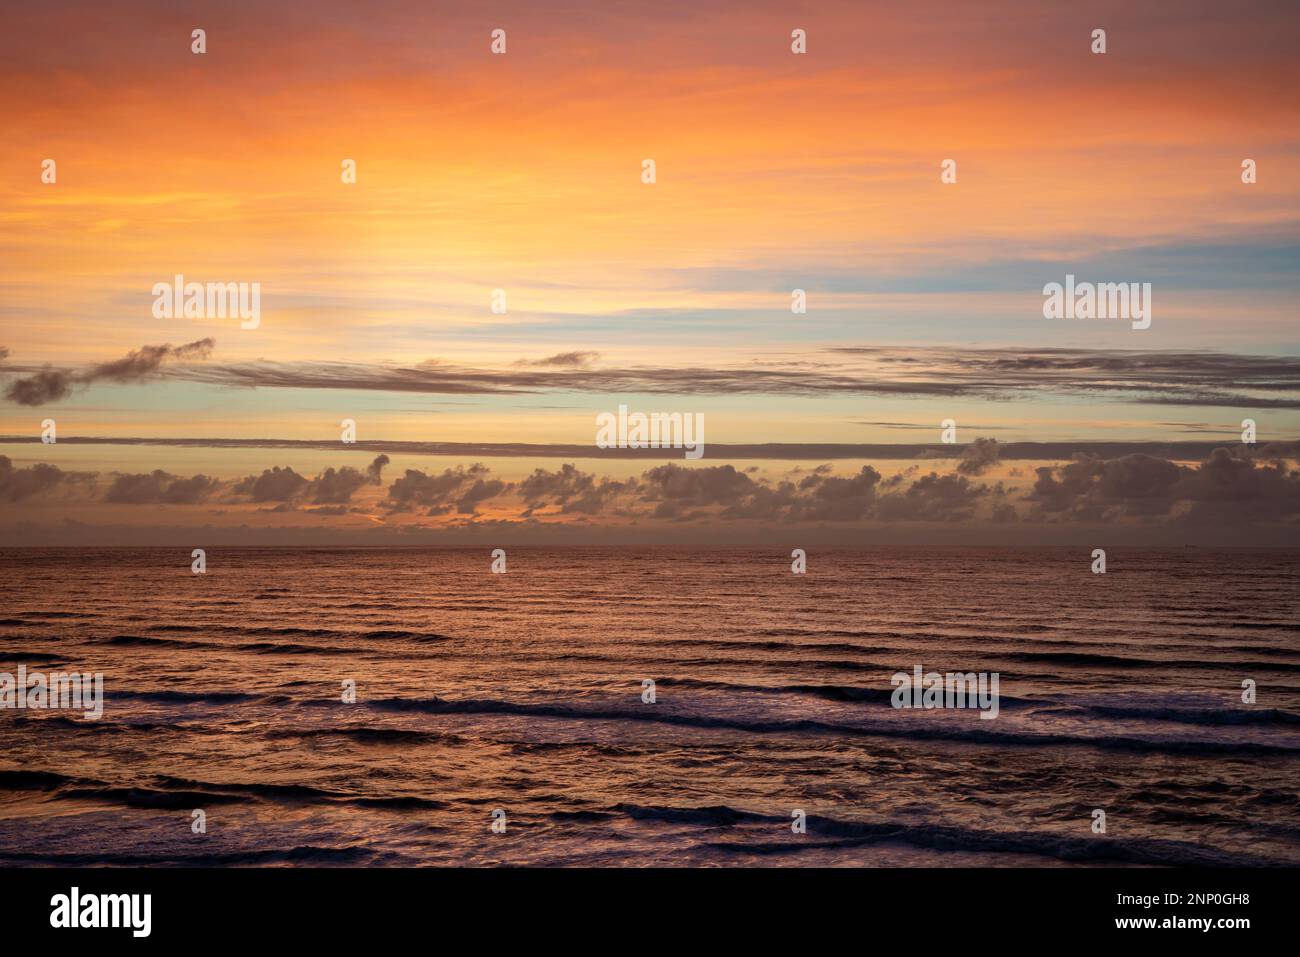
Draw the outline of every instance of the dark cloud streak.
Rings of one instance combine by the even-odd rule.
[[[102,380],[122,384],[145,382],[157,377],[165,363],[206,359],[216,344],[212,338],[206,338],[178,346],[167,344],[153,346],[145,345],[120,359],[98,364],[80,372],[47,366],[23,378],[19,378],[10,383],[5,393],[6,398],[20,405],[39,406],[66,398],[78,386],[85,387]]]

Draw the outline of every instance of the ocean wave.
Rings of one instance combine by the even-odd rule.
[[[991,652],[990,657],[1025,662],[1044,662],[1073,665],[1092,665],[1108,667],[1151,669],[1187,669],[1240,671],[1254,669],[1268,671],[1300,672],[1300,663],[1240,661],[1210,661],[1181,658],[1164,660],[1148,658],[1073,652],[1037,651]]]
[[[207,806],[249,802],[251,797],[243,795],[196,791],[155,789],[143,787],[63,787],[55,795],[62,800],[86,800],[113,803],[132,808],[181,810]]]
[[[297,728],[276,728],[263,733],[270,738],[303,738],[340,737],[367,744],[388,745],[428,744],[433,743],[458,745],[466,742],[465,738],[455,734],[408,729],[363,726],[359,727]]]
[[[1121,839],[1097,836],[1081,837],[1050,832],[999,831],[939,824],[910,824],[848,821],[815,814],[806,815],[807,839],[776,841],[712,841],[705,844],[712,850],[741,854],[794,854],[821,847],[844,847],[896,842],[933,850],[1031,855],[1075,863],[1116,863],[1146,865],[1208,867],[1291,867],[1296,862],[1235,851],[1231,853],[1187,842],[1155,839]],[[699,807],[648,806],[621,803],[610,809],[633,819],[716,828],[732,828],[746,824],[769,826],[788,830],[791,818],[754,812],[723,805]],[[830,840],[815,841],[819,836]]]
[[[105,699],[126,699],[150,702],[183,704],[190,703],[221,704],[248,702],[259,700],[262,696],[243,692],[225,691],[206,691],[190,692],[169,690],[141,691],[105,690]]]
[[[67,656],[52,653],[17,651],[0,651],[0,661],[25,662],[36,662],[47,663],[67,660]]]
[[[767,685],[745,684],[713,680],[668,677],[657,680],[660,687],[679,687],[730,692],[802,695],[836,702],[890,704],[895,689],[887,688],[840,685],[788,684]],[[1041,701],[999,695],[1000,708],[1015,708],[1041,704]]]
[[[16,852],[0,850],[0,862],[47,864],[69,867],[96,866],[152,866],[218,867],[223,866],[250,866],[280,864],[317,865],[359,865],[371,859],[374,852],[365,846],[321,847],[313,845],[301,845],[283,849],[237,850],[222,852],[180,853],[159,852],[150,854],[130,852],[100,851],[93,853]]]
[[[263,782],[211,782],[165,776],[154,776],[138,783],[116,784],[46,771],[0,771],[0,790],[42,792],[56,800],[109,803],[133,809],[179,810],[263,801],[275,804],[340,804],[384,810],[443,810],[451,806],[447,801],[409,794],[354,794],[303,784],[279,784]]]
[[[178,639],[133,635],[117,635],[109,637],[97,639],[97,643],[126,647],[168,647],[180,649],[201,649],[213,647],[207,643],[190,641]]]
[[[1216,726],[1255,725],[1291,725],[1300,724],[1300,714],[1279,709],[1254,709],[1225,706],[1220,709],[1195,709],[1171,707],[1155,707],[1096,705],[1086,705],[1080,710],[1103,717],[1141,719]]]
[[[269,642],[251,642],[232,646],[239,650],[262,654],[286,654],[299,655],[310,654],[329,655],[356,654],[355,650],[338,647],[331,647],[293,643]]]
[[[497,699],[434,699],[386,698],[367,702],[367,706],[382,710],[434,714],[489,714],[585,721],[641,722],[708,730],[731,730],[764,734],[826,734],[844,737],[878,737],[919,741],[955,741],[987,746],[1086,747],[1120,751],[1192,754],[1244,754],[1300,756],[1300,746],[1251,741],[1215,741],[1199,739],[1161,738],[1106,734],[1091,736],[1053,732],[1001,731],[976,728],[951,728],[930,724],[909,726],[901,720],[872,725],[851,725],[815,719],[786,719],[752,720],[725,716],[663,711],[643,706],[638,708],[580,707],[565,704],[516,702]]]

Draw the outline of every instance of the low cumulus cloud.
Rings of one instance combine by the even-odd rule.
[[[249,476],[236,482],[233,490],[235,495],[248,498],[257,503],[274,502],[286,502],[298,497],[310,482],[290,467],[275,466],[255,476]]]
[[[1038,468],[1029,485],[981,482],[977,476],[997,463],[997,445],[991,441],[974,443],[948,471],[913,466],[886,477],[870,464],[838,475],[831,464],[795,469],[777,478],[729,464],[708,465],[660,464],[623,479],[591,474],[572,464],[535,469],[519,482],[505,481],[480,462],[429,472],[409,468],[387,486],[378,501],[380,513],[452,517],[453,522],[483,524],[485,506],[494,504],[492,522],[598,521],[614,527],[624,522],[809,524],[896,523],[1088,524],[1237,526],[1300,524],[1300,474],[1295,465],[1297,443],[1215,448],[1198,466],[1142,452],[1110,457],[1091,452],[1077,454],[1069,461]],[[367,510],[350,503],[367,486],[381,488],[388,456],[379,454],[366,469],[329,467],[312,479],[279,465],[228,483],[202,475],[183,477],[160,471],[114,475],[102,500],[109,503],[186,505],[213,502],[255,504],[271,511],[342,515]],[[65,472],[44,463],[20,469],[0,455],[0,501],[28,501],[77,480],[76,494],[93,501],[93,474]]]
[[[39,406],[66,398],[78,387],[86,387],[96,382],[105,381],[123,384],[145,382],[155,378],[166,363],[207,359],[216,344],[211,337],[178,346],[168,344],[143,346],[120,359],[97,364],[80,371],[54,368],[50,366],[10,382],[5,393],[6,398],[20,405]]]
[[[1105,522],[1129,518],[1172,518],[1185,523],[1232,521],[1263,522],[1295,519],[1300,513],[1300,472],[1290,467],[1281,454],[1285,446],[1252,454],[1249,449],[1218,448],[1199,467],[1190,467],[1149,455],[1137,454],[1107,460],[1091,454],[1080,454],[1067,464],[1036,469],[1037,478],[1026,500],[1034,507],[1031,517],[1057,521]]]
[[[997,439],[982,437],[978,437],[964,449],[962,457],[957,466],[957,472],[962,475],[971,476],[979,476],[999,462],[999,451]]]
[[[529,518],[536,509],[548,506],[558,507],[561,512],[594,515],[603,511],[606,505],[635,485],[635,479],[623,482],[595,476],[581,471],[571,464],[564,464],[559,470],[537,469],[519,484],[519,491],[527,506],[524,516]]]
[[[16,469],[9,457],[0,454],[0,501],[17,502],[39,496],[67,483],[93,480],[93,473],[67,472],[54,465],[39,463]]]
[[[329,467],[312,479],[305,478],[290,467],[274,467],[264,470],[260,475],[248,476],[233,483],[233,495],[259,503],[278,503],[288,510],[297,505],[307,503],[324,506],[349,504],[356,492],[368,485],[381,485],[383,468],[390,463],[389,456],[380,454],[363,471],[347,466],[339,468]]]
[[[491,469],[477,463],[467,468],[462,466],[446,469],[440,474],[431,475],[421,471],[409,469],[389,487],[385,508],[392,512],[423,510],[428,515],[439,515],[454,511],[460,514],[474,514],[479,504],[506,491],[509,486],[505,482],[490,478]]]
[[[149,473],[117,475],[105,494],[104,500],[109,503],[135,505],[158,504],[195,504],[208,500],[220,487],[221,483],[217,480],[201,474],[183,478],[158,469]]]
[[[908,470],[885,479],[873,466],[863,466],[854,474],[835,474],[830,466],[792,472],[790,479],[766,480],[728,464],[692,467],[673,463],[657,466],[623,482],[597,477],[568,464],[555,471],[538,469],[516,487],[534,517],[547,502],[562,512],[612,513],[673,521],[713,519],[791,523],[852,522],[1072,522],[1094,524],[1114,521],[1199,523],[1296,521],[1300,516],[1300,473],[1290,465],[1297,453],[1296,443],[1216,449],[1198,467],[1139,453],[1108,458],[1092,454],[1079,454],[1070,462],[1038,469],[1035,482],[1025,490],[973,480],[998,462],[997,443],[987,440],[974,442],[951,472]],[[459,485],[468,480],[449,469],[443,476]],[[486,481],[487,471],[476,465],[475,481]]]
[[[476,521],[486,503],[495,502],[522,521],[565,515],[612,521],[627,519],[671,522],[858,523],[1137,523],[1288,522],[1300,519],[1300,473],[1293,466],[1296,444],[1217,449],[1197,467],[1142,453],[1109,458],[1091,453],[1077,454],[1071,461],[1037,469],[1032,485],[1009,488],[974,477],[997,463],[997,446],[990,441],[974,443],[949,472],[913,467],[886,478],[870,464],[840,475],[828,464],[771,479],[729,464],[693,466],[667,462],[621,480],[589,473],[567,463],[555,469],[538,468],[518,483],[499,479],[482,463],[430,472],[408,469],[388,486],[380,505],[389,514],[455,515]],[[292,511],[301,507],[324,514],[343,514],[358,489],[379,483],[388,457],[380,455],[367,470],[329,468],[311,480],[289,468],[275,467],[232,483],[227,497]],[[117,476],[107,500],[120,502],[195,503],[220,495],[219,483],[200,475],[187,479],[156,472],[141,476]],[[31,475],[10,484],[27,496],[58,480],[54,475]]]
[[[380,454],[363,471],[350,466],[327,468],[314,478],[308,479],[289,467],[271,467],[258,474],[226,482],[206,475],[179,476],[160,469],[145,473],[111,473],[101,499],[104,503],[122,505],[191,505],[209,502],[246,502],[274,506],[274,511],[294,511],[301,507],[327,514],[340,514],[346,512],[354,494],[365,486],[381,486],[383,468],[390,463],[388,456]],[[13,469],[9,459],[0,455],[0,499],[16,500],[37,495],[72,477],[79,481],[94,481],[96,473],[68,473],[48,465],[36,465],[23,470]]]
[[[659,518],[680,519],[707,506],[719,505],[729,506],[745,500],[757,486],[753,479],[731,465],[711,466],[688,468],[669,463],[649,470],[642,474],[639,500],[654,505],[653,515]]]
[[[916,480],[903,492],[883,497],[879,505],[877,517],[885,521],[899,520],[906,521],[954,522],[971,520],[983,497],[991,493],[989,487],[972,483],[965,475],[955,474],[942,475],[931,473]]]
[[[317,505],[341,505],[349,503],[356,492],[368,485],[382,485],[382,471],[390,462],[389,456],[381,454],[374,459],[364,472],[347,466],[337,469],[328,467],[308,486],[307,495],[309,501]]]

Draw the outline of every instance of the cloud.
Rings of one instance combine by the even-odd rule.
[[[971,393],[990,397],[1039,393],[1066,394],[1100,393],[1134,397],[1136,401],[1150,404],[1207,405],[1270,408],[1300,408],[1294,393],[1300,392],[1300,357],[1233,354],[1202,352],[1071,349],[987,349],[832,347],[829,352],[871,361],[885,372],[918,372],[950,378]],[[1276,395],[1254,396],[1246,392],[1268,392]]]
[[[383,467],[390,461],[385,454],[374,459],[364,472],[351,467],[327,468],[315,479],[307,479],[291,468],[277,466],[232,482],[224,482],[201,474],[185,478],[159,470],[148,473],[116,475],[103,500],[115,504],[195,504],[217,498],[247,499],[257,503],[277,503],[274,510],[293,511],[301,501],[323,506],[346,506],[357,490],[367,485],[380,485]]]
[[[968,447],[938,443],[803,443],[730,444],[709,443],[709,458],[742,460],[753,459],[794,461],[960,459]],[[358,441],[353,448],[358,451],[479,459],[487,457],[565,459],[663,459],[662,449],[601,449],[591,444],[467,443],[388,440]],[[1028,460],[1042,462],[1068,459],[1083,447],[1104,459],[1139,453],[1186,461],[1202,461],[1224,443],[1222,439],[1213,441],[998,442],[999,461]],[[241,439],[198,437],[90,437],[62,436],[59,444],[259,449],[338,450],[338,439],[307,440],[266,438]],[[1286,457],[1295,457],[1296,442],[1261,445],[1258,449],[1277,449]],[[17,443],[39,443],[39,436],[3,436],[5,441]]]
[[[999,459],[999,451],[996,439],[983,437],[978,437],[964,449],[961,459],[957,466],[957,472],[963,475],[978,476],[997,463]]]
[[[0,500],[15,502],[31,498],[45,493],[66,482],[77,481],[87,481],[94,478],[93,474],[67,472],[53,465],[39,463],[23,468],[14,468],[11,458],[0,454]]]
[[[475,368],[428,360],[412,366],[342,362],[301,362],[189,363],[209,356],[214,343],[209,338],[181,346],[145,346],[122,359],[100,364],[80,373],[46,367],[12,383],[6,395],[16,403],[34,405],[64,397],[76,386],[96,381],[139,382],[161,376],[224,386],[327,389],[461,395],[514,395],[553,392],[608,394],[735,395],[860,395],[1003,399],[1050,395],[1106,397],[1146,404],[1203,405],[1264,409],[1300,408],[1300,357],[1245,355],[1202,352],[1151,352],[1075,349],[988,349],[835,347],[816,354],[821,362],[789,360],[784,368],[764,362],[731,369],[687,367],[591,367],[598,352],[577,350],[501,368]]]
[[[514,365],[533,367],[580,367],[589,365],[600,357],[600,353],[593,351],[573,351],[557,354],[538,360],[520,360]]]
[[[154,346],[146,345],[120,359],[98,364],[83,371],[62,370],[48,366],[24,378],[17,379],[10,383],[5,394],[8,399],[21,405],[38,406],[66,398],[78,386],[85,387],[99,381],[109,381],[123,384],[144,382],[156,377],[164,363],[207,358],[216,344],[212,338],[207,338],[178,346],[167,344]]]
[[[131,383],[145,381],[157,373],[165,362],[207,359],[215,345],[215,340],[209,337],[179,346],[163,345],[151,346],[147,345],[131,352],[124,358],[96,365],[79,376],[79,382],[88,383],[104,380],[120,383]]]
[[[881,481],[881,474],[871,466],[863,466],[857,474],[849,477],[841,477],[818,472],[802,480],[798,485],[799,497],[793,504],[789,517],[797,519],[822,520],[855,520],[870,517],[875,506],[878,486]]]
[[[195,504],[205,501],[217,491],[220,485],[219,481],[201,474],[184,478],[159,470],[150,473],[118,474],[104,496],[104,500],[109,503],[137,505],[152,504]]]
[[[290,467],[276,466],[265,470],[259,476],[249,476],[236,482],[233,490],[235,495],[248,497],[255,502],[287,502],[298,497],[310,482]]]
[[[682,517],[686,511],[712,505],[731,506],[752,495],[758,486],[749,476],[729,465],[688,468],[671,463],[653,468],[643,473],[640,487],[640,500],[656,504],[654,517],[675,519]]]
[[[982,497],[990,493],[987,486],[973,485],[966,476],[957,474],[941,475],[932,472],[913,482],[905,492],[890,495],[882,498],[876,515],[883,521],[895,520],[943,522],[966,521],[971,519]]]
[[[71,393],[75,378],[73,373],[48,367],[25,378],[18,379],[9,384],[5,394],[6,398],[21,405],[30,406],[37,406],[65,398]]]
[[[382,470],[391,463],[388,455],[384,454],[379,454],[370,464],[367,468],[366,473],[368,481],[374,484],[380,484],[382,481]]]
[[[598,481],[594,475],[583,472],[567,462],[558,470],[537,469],[519,484],[519,491],[528,507],[525,516],[531,516],[535,510],[548,504],[558,506],[562,513],[577,513],[592,515],[600,513],[607,503],[631,488],[635,483],[631,480],[624,482],[603,478]]]
[[[423,507],[428,515],[443,514],[455,510],[463,514],[473,514],[479,503],[506,490],[506,484],[498,480],[489,480],[490,469],[477,463],[468,468],[456,466],[436,475],[409,469],[389,487],[386,506],[391,512],[410,511]]]
[[[1179,521],[1193,524],[1206,522],[1243,521],[1254,523],[1293,520],[1300,516],[1300,472],[1289,468],[1281,461],[1261,462],[1228,448],[1220,448],[1196,471],[1184,474],[1176,493],[1191,502],[1191,506]]]
[[[1292,520],[1300,515],[1300,474],[1281,460],[1243,448],[1233,449],[1222,447],[1214,450],[1199,467],[1192,468],[1149,455],[1138,454],[1109,459],[1083,453],[1067,464],[1036,469],[1038,478],[1026,499],[1035,509],[1031,517],[1073,521],[1108,522],[1126,518],[1171,518],[1181,523],[1240,521],[1249,522]]]
[[[612,529],[632,525],[695,523],[698,527],[783,526],[846,527],[868,522],[886,525],[1059,525],[1173,529],[1187,525],[1235,530],[1267,526],[1272,530],[1300,524],[1300,471],[1294,465],[1300,443],[1215,448],[1198,466],[1140,452],[1108,457],[1090,451],[1076,454],[1070,461],[1037,469],[1029,486],[979,483],[969,472],[995,461],[989,447],[954,463],[948,473],[911,466],[886,478],[870,464],[841,475],[830,464],[792,470],[783,477],[765,478],[761,471],[722,464],[701,467],[667,462],[623,479],[591,474],[567,463],[555,469],[538,468],[518,483],[503,480],[481,463],[431,472],[408,469],[389,485],[379,506],[390,515],[468,516],[475,525],[486,502],[496,502],[495,522]],[[379,455],[365,468],[327,468],[312,480],[279,465],[229,483],[201,475],[183,477],[164,472],[114,475],[104,503],[195,505],[211,501],[256,504],[273,513],[307,512],[330,517],[371,511],[349,503],[364,486],[380,486],[387,456]],[[94,474],[66,473],[49,464],[18,469],[0,455],[0,501],[26,500],[73,480],[86,483],[85,501],[95,500]]]
[[[366,485],[378,485],[382,483],[382,470],[390,461],[387,455],[380,455],[373,460],[364,472],[346,466],[338,469],[328,468],[308,484],[304,492],[306,498],[314,504],[323,505],[340,505],[349,503],[354,493]]]
[[[603,394],[754,395],[802,395],[837,394],[940,397],[1023,398],[1046,395],[1098,395],[1149,404],[1222,406],[1254,408],[1300,408],[1300,357],[1243,355],[1199,352],[1150,352],[1074,349],[985,349],[837,347],[818,353],[825,360],[815,364],[791,360],[785,368],[759,363],[728,369],[688,367],[590,367],[586,361],[596,353],[576,351],[504,368],[487,369],[426,362],[411,367],[340,362],[256,363],[181,366],[168,372],[171,376],[218,385],[289,388],[337,389],[468,395],[532,394],[546,391]]]
[[[501,494],[509,488],[507,484],[499,480],[480,480],[474,482],[461,496],[457,504],[457,511],[462,514],[476,514],[478,504]]]

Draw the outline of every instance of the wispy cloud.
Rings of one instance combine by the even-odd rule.
[[[103,381],[118,383],[142,383],[157,377],[164,363],[206,359],[216,344],[211,337],[178,346],[168,344],[143,346],[120,359],[103,362],[82,370],[56,369],[48,366],[28,376],[15,379],[6,388],[5,397],[15,403],[28,406],[38,406],[66,398],[78,386],[84,387]]]
[[[468,395],[500,395],[550,393],[710,395],[869,395],[902,397],[1027,398],[1045,395],[1091,395],[1150,404],[1264,408],[1300,408],[1300,357],[1201,352],[1156,352],[1074,349],[972,349],[833,347],[818,355],[831,358],[812,369],[794,359],[784,368],[767,363],[734,368],[597,366],[592,352],[565,353],[521,367],[478,368],[431,361],[412,366],[339,362],[257,362],[189,364],[163,368],[164,362],[207,357],[213,341],[202,340],[181,347],[147,346],[122,359],[82,371],[44,370],[10,384],[7,394],[12,401],[33,406],[65,396],[73,385],[99,381],[138,382],[160,377],[235,387],[345,390]]]
[[[969,445],[934,443],[809,443],[709,443],[709,458],[782,461],[881,460],[927,460],[960,459],[968,455]],[[364,440],[350,446],[357,452],[473,459],[496,457],[558,459],[664,459],[663,449],[621,448],[599,448],[593,444],[442,442],[387,440]],[[1224,443],[1220,441],[1140,441],[998,442],[998,461],[1044,461],[1067,459],[1080,452],[1112,458],[1129,454],[1156,455],[1180,461],[1200,461]],[[205,449],[240,449],[338,450],[339,441],[261,438],[171,437],[101,437],[65,436],[58,441],[65,445],[148,446]],[[1298,444],[1293,441],[1260,444],[1259,454],[1293,456]],[[0,442],[18,445],[40,443],[40,438],[29,434],[0,436]]]
[[[579,350],[561,353],[537,360],[519,360],[514,364],[518,366],[548,368],[581,367],[589,365],[600,357],[600,353],[593,351],[583,351]]]

